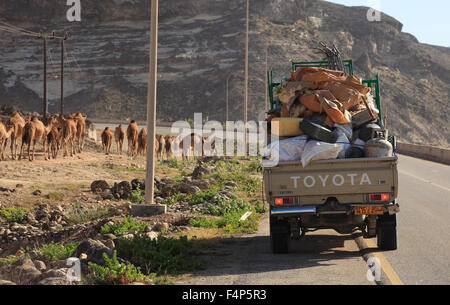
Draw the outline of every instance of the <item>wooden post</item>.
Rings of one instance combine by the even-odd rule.
[[[45,120],[47,117],[47,40],[45,36],[43,36],[43,54],[44,68],[44,72],[43,91],[43,114]]]
[[[246,28],[245,49],[245,73],[244,94],[244,120],[245,130],[244,134],[245,144],[245,156],[247,156],[248,148],[247,122],[248,116],[247,118],[248,98],[248,67],[249,45],[249,0],[247,0],[246,11]]]
[[[61,39],[61,95],[60,110],[60,114],[63,115],[64,113],[64,54],[65,56],[64,51],[65,46],[64,44],[65,38]]]
[[[166,206],[155,205],[153,200],[154,196],[155,156],[155,146],[156,112],[157,82],[157,61],[158,39],[158,0],[151,0],[151,13],[150,46],[150,60],[147,105],[147,124],[148,134],[147,141],[148,145],[147,154],[146,182],[145,189],[146,196],[145,197],[146,204],[150,206],[151,210],[150,214],[158,214],[166,212]]]
[[[265,105],[266,111],[269,111],[268,93],[268,47],[268,42],[266,39],[265,61],[265,98]]]
[[[230,74],[227,79],[226,86],[226,118],[225,123],[226,125],[229,120],[229,80],[231,76],[231,74]]]

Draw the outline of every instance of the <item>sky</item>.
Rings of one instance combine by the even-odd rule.
[[[325,0],[327,1],[350,6],[367,6],[377,8],[372,4],[378,1],[380,4],[381,11],[393,17],[399,21],[404,25],[403,31],[412,34],[422,43],[450,47],[450,0]]]

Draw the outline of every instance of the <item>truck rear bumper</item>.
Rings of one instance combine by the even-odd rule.
[[[271,210],[271,215],[276,216],[281,215],[285,216],[290,215],[299,215],[314,214],[318,213],[316,207],[310,206],[312,207],[308,207],[288,208],[275,208]]]
[[[346,214],[348,215],[354,213],[352,212],[355,207],[368,206],[373,206],[375,205],[361,204],[351,204],[341,209],[324,209],[323,206],[315,206],[293,207],[289,208],[285,207],[272,207],[270,214],[272,216],[287,216],[310,215],[319,215]],[[398,213],[400,210],[398,202],[394,201],[393,203],[380,205],[383,209],[384,213],[391,215]]]

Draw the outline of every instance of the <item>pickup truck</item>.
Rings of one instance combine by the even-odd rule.
[[[395,157],[338,159],[315,161],[303,168],[300,162],[280,162],[274,167],[266,166],[262,161],[264,195],[270,206],[270,229],[271,245],[273,253],[287,253],[289,249],[289,239],[300,239],[308,232],[324,229],[333,229],[340,234],[351,234],[358,230],[362,232],[363,238],[372,238],[376,236],[378,247],[383,250],[397,250],[396,215],[399,211],[398,196],[398,176],[397,167],[398,159]],[[364,80],[364,84],[373,87],[372,91],[379,110],[379,124],[384,128],[382,121],[379,80],[377,76],[376,80]],[[279,84],[272,82],[272,72],[268,74],[269,84],[269,95],[272,111],[279,106],[279,101],[273,101],[273,88]],[[293,71],[302,66],[309,66],[326,67],[327,62],[292,62]],[[353,75],[353,67],[352,60],[344,61],[349,74]],[[395,149],[395,137],[390,136],[389,139]]]

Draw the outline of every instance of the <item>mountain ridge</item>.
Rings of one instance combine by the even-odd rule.
[[[381,22],[367,22],[367,7],[348,7],[320,0],[309,1],[297,0],[259,0],[250,5],[250,24],[249,119],[256,119],[264,109],[265,83],[265,48],[267,40],[269,47],[269,66],[273,69],[276,80],[290,73],[290,60],[317,60],[322,58],[311,49],[320,41],[336,44],[346,58],[354,59],[356,76],[370,80],[380,75],[383,105],[391,132],[406,142],[431,144],[448,147],[450,143],[448,97],[450,90],[450,48],[422,44],[411,34],[402,32],[403,24],[382,12]],[[0,19],[33,31],[69,31],[71,36],[67,43],[68,50],[65,79],[65,95],[66,111],[84,111],[92,118],[134,119],[145,120],[147,91],[150,1],[140,0],[116,0],[109,3],[90,0],[82,0],[82,22],[70,24],[65,18],[65,2],[44,1],[2,0],[0,4]],[[245,2],[234,0],[191,0],[183,1],[167,0],[160,3],[158,100],[157,115],[161,121],[174,121],[193,117],[193,112],[203,112],[203,117],[224,122],[226,81],[230,74],[230,120],[241,120],[243,116],[243,84],[245,24]],[[0,48],[0,104],[13,104],[28,111],[42,111],[42,45],[37,41],[0,32],[0,39],[6,42]],[[49,89],[50,111],[57,112],[59,99],[59,45],[52,42],[48,46],[52,59],[49,65]]]

